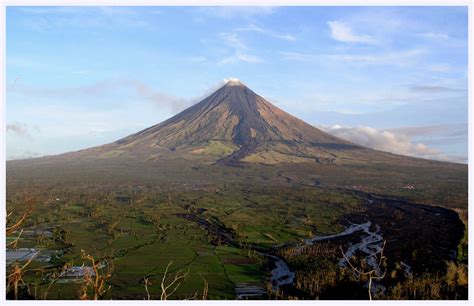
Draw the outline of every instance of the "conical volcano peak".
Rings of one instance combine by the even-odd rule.
[[[229,79],[225,79],[226,85],[227,86],[241,86],[245,87],[245,83],[244,85],[239,79],[235,78],[227,78]]]
[[[166,155],[168,151],[178,155],[182,154],[185,158],[194,158],[200,154],[204,154],[204,158],[219,158],[223,160],[239,161],[247,158],[251,158],[274,160],[276,155],[287,160],[294,156],[295,158],[312,159],[328,154],[323,152],[324,149],[351,146],[352,144],[328,134],[296,118],[273,105],[254,92],[236,78],[225,79],[225,85],[200,102],[163,122],[134,134],[128,136],[115,142],[114,150],[130,150],[136,152],[159,152]]]

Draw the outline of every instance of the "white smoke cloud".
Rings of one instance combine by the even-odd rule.
[[[17,123],[13,123],[11,124],[7,124],[6,127],[6,131],[8,132],[12,132],[20,136],[27,136],[28,134],[28,129],[26,125],[25,124]]]
[[[136,95],[140,98],[149,101],[158,106],[162,106],[169,107],[174,112],[180,111],[191,105],[194,101],[170,95],[164,92],[157,90],[138,80],[130,79],[112,79],[100,81],[86,85],[74,87],[60,88],[53,88],[35,87],[23,84],[18,84],[14,87],[9,88],[8,92],[14,93],[29,97],[49,99],[50,98],[60,98],[67,99],[73,97],[104,97],[109,96],[120,90],[128,90]]]
[[[40,131],[39,127],[35,126],[31,126],[27,124],[19,122],[12,122],[14,123],[10,123],[6,124],[6,132],[8,133],[12,133],[19,137],[30,139],[32,138],[32,133],[35,132],[40,132]]]

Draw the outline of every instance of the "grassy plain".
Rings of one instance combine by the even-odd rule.
[[[392,241],[387,245],[391,269],[396,269],[400,261],[410,262],[418,276],[424,273],[446,273],[445,261],[450,260],[450,252],[461,240],[464,227],[452,210],[430,210],[432,205],[467,211],[467,170],[464,166],[436,163],[434,168],[427,162],[426,167],[392,166],[386,164],[364,165],[322,165],[283,164],[278,167],[248,163],[235,168],[173,160],[156,160],[145,163],[131,159],[118,162],[112,158],[95,161],[37,163],[32,167],[27,163],[7,163],[7,209],[19,217],[26,208],[25,197],[33,198],[33,209],[24,225],[25,229],[54,228],[54,235],[40,244],[37,237],[27,237],[19,242],[18,247],[33,247],[62,251],[47,264],[34,262],[31,267],[44,267],[43,274],[31,273],[25,276],[24,298],[40,298],[47,289],[48,299],[77,299],[80,283],[58,283],[51,285],[48,273],[67,264],[71,266],[82,266],[81,249],[97,257],[107,257],[114,265],[113,273],[108,283],[111,287],[105,298],[120,299],[143,299],[147,297],[143,279],[148,278],[151,298],[158,299],[161,291],[160,282],[167,265],[171,262],[170,272],[190,272],[173,297],[181,299],[201,293],[207,281],[210,299],[236,299],[235,288],[237,284],[248,283],[266,287],[271,268],[266,258],[254,250],[270,250],[274,246],[319,235],[338,233],[351,221],[356,222],[369,219],[381,226],[383,234]],[[287,294],[300,298],[335,298],[331,293],[338,285],[331,285],[316,295],[306,291],[304,286],[297,290],[289,288]],[[334,264],[316,257],[307,262],[317,261],[313,272],[335,269]],[[364,291],[351,280],[340,284],[355,287],[351,298],[362,296]],[[407,200],[428,203],[428,207],[406,204]],[[366,199],[378,196],[375,205],[369,206]],[[297,265],[293,265],[298,275],[305,275]],[[350,241],[343,241],[338,243],[345,247]],[[392,202],[393,197],[402,202]],[[414,189],[404,188],[413,184]],[[396,286],[395,281],[386,285]]]

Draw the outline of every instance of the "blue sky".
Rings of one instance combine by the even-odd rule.
[[[282,109],[314,125],[338,136],[368,146],[401,154],[467,163],[467,124],[468,120],[467,47],[468,12],[466,7],[7,7],[7,120],[7,160],[61,153],[110,142],[164,120],[203,98],[230,77],[238,78],[255,91]]]

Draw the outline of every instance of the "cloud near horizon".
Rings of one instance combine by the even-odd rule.
[[[411,91],[420,92],[433,93],[452,92],[461,92],[465,91],[464,89],[454,88],[444,86],[432,85],[416,85],[418,86],[414,86],[410,87]]]
[[[359,145],[379,150],[397,154],[421,158],[462,163],[467,163],[467,156],[447,155],[436,149],[431,148],[420,142],[414,142],[410,134],[416,134],[413,128],[407,129],[405,134],[401,128],[398,132],[396,129],[390,130],[377,129],[369,126],[346,127],[339,125],[331,126],[318,126],[323,130],[331,134]],[[426,131],[426,127],[421,131]]]
[[[11,154],[7,155],[6,160],[14,160],[27,159],[41,157],[42,155],[36,152],[35,152],[27,150],[17,154]]]

